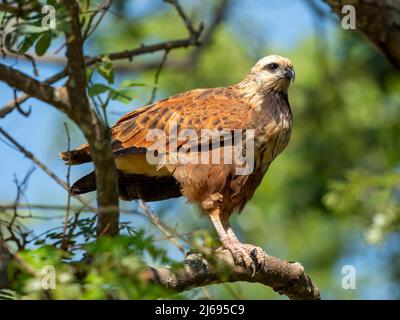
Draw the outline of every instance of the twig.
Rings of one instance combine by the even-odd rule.
[[[188,17],[180,4],[178,0],[163,0],[167,3],[171,4],[176,10],[184,22],[191,36],[196,37],[200,34],[203,28],[203,24],[201,23],[197,30],[194,26],[192,22]]]
[[[140,206],[151,223],[158,228],[161,232],[165,234],[167,238],[168,239],[174,244],[181,253],[185,254],[185,251],[183,246],[176,240],[177,235],[176,237],[175,231],[171,231],[169,227],[164,224],[158,217],[153,214],[147,204],[141,200],[138,201],[139,205]]]
[[[0,235],[0,253],[6,253],[19,265],[21,269],[30,274],[36,277],[40,277],[41,276],[39,272],[33,268],[30,264],[26,263],[21,257],[18,252],[14,252],[8,245],[6,240],[2,239],[1,234]]]
[[[63,233],[61,242],[61,246],[64,248],[66,244],[65,242],[65,238],[66,234],[70,211],[71,194],[69,191],[67,194],[67,205],[63,230]],[[68,123],[64,123],[64,125],[67,137],[67,150],[69,153],[71,146],[71,141],[69,131],[67,124]],[[70,190],[70,176],[71,166],[68,162],[66,180],[66,184],[67,190]]]
[[[75,213],[74,220],[69,230],[68,235],[66,239],[63,238],[63,240],[61,244],[61,248],[65,250],[67,250],[71,240],[73,236],[74,231],[76,228],[78,224],[81,211],[80,210]]]
[[[86,29],[84,30],[83,35],[83,39],[85,40],[89,38],[97,28],[101,22],[111,5],[112,0],[104,0],[94,12],[92,16],[91,16]],[[99,18],[95,23],[92,29],[91,27],[93,22],[98,13],[100,13],[101,11],[101,14]]]
[[[154,102],[156,95],[158,87],[159,79],[160,75],[164,65],[165,65],[169,51],[170,50],[165,50],[165,52],[162,58],[155,75],[154,83],[152,91],[151,96],[147,104],[151,104]]]
[[[18,101],[17,94],[17,90],[15,89],[13,89],[14,99],[14,108],[16,108],[19,113],[24,116],[27,117],[29,116],[31,112],[31,108],[30,107],[28,111],[24,111],[21,107],[19,102]]]
[[[49,176],[68,192],[69,192],[69,190],[67,184],[52,171],[43,163],[35,156],[21,145],[2,128],[0,126],[0,133],[11,143],[23,154],[32,161]],[[73,195],[74,197],[75,198],[79,201],[86,207],[96,213],[96,209],[83,198],[78,195]]]
[[[175,49],[184,47],[188,47],[192,45],[199,45],[198,39],[187,38],[189,39],[174,40],[151,45],[143,45],[138,48],[116,52],[108,54],[104,54],[93,57],[87,57],[84,64],[88,67],[102,61],[106,57],[112,61],[128,59],[130,62],[134,56],[135,56],[162,51]],[[67,72],[68,71],[64,70],[45,80],[40,84],[48,85],[52,84],[58,81],[67,76]],[[4,118],[4,117],[15,109],[15,102],[16,101],[12,100],[4,106],[0,108],[0,118]],[[17,98],[17,103],[21,104],[33,96],[32,95],[24,94]]]
[[[16,204],[8,204],[0,205],[0,211],[20,209],[21,210],[29,209],[34,210],[49,210],[62,211],[66,211],[67,207],[66,205],[61,205],[39,204],[31,204],[20,203]],[[91,209],[86,207],[76,206],[70,206],[70,211],[81,211],[82,213],[95,212],[94,210],[95,208]],[[120,212],[124,214],[133,214],[142,216],[148,218],[143,213],[137,210],[127,209],[121,209]],[[66,216],[64,215],[57,217],[59,218],[63,218]],[[31,218],[30,216],[25,218]]]
[[[17,14],[13,15],[3,15],[1,26],[0,39],[0,45],[2,54],[4,59],[9,53],[14,55],[19,58],[21,56],[30,61],[32,65],[34,75],[38,77],[39,73],[35,60],[31,55],[24,52],[20,52],[14,49],[15,42],[19,35],[20,31],[19,27],[20,25],[19,21],[21,17]],[[6,28],[10,28],[8,33],[3,30]]]
[[[14,181],[17,189],[16,196],[14,201],[14,205],[13,214],[11,217],[10,221],[6,222],[4,220],[0,222],[6,226],[8,233],[8,237],[3,239],[6,241],[13,241],[16,245],[19,251],[20,250],[24,249],[27,243],[27,236],[30,232],[22,232],[21,228],[17,224],[16,226],[17,220],[20,216],[16,207],[20,200],[24,195],[25,189],[31,176],[35,169],[33,166],[25,175],[24,179],[20,183],[15,175]]]
[[[107,114],[106,109],[110,100],[111,100],[111,94],[109,93],[105,102],[103,100],[100,95],[89,97],[93,104],[97,113],[100,118],[102,117],[103,122],[107,125],[108,128],[109,124],[109,123]],[[91,80],[89,80],[90,85],[93,86],[93,81]],[[101,114],[98,105],[99,102],[102,112]],[[96,100],[97,98],[98,102],[97,104]]]
[[[201,35],[201,46],[197,46],[189,56],[188,58],[176,60],[174,59],[170,59],[165,63],[165,67],[176,69],[181,69],[189,67],[195,67],[200,54],[211,42],[214,34],[219,25],[223,22],[227,15],[229,7],[230,0],[222,0],[220,4],[216,8],[213,14],[213,17],[210,24],[204,30]],[[128,63],[120,63],[116,64],[115,69],[122,70],[141,71],[159,67],[159,61],[146,61],[134,64]],[[44,56],[34,56],[34,59],[39,62],[52,63],[62,65],[66,65],[66,59],[63,57],[55,55],[48,55]],[[120,59],[128,59],[131,60],[131,57],[124,56]],[[90,63],[86,62],[87,66],[91,66],[93,62],[89,61]],[[102,57],[107,57],[107,54],[103,54]],[[92,59],[97,57],[90,57],[86,59]],[[110,57],[115,57],[113,52]],[[112,59],[110,60],[118,61],[119,59]],[[0,111],[0,117],[2,117],[1,111],[4,107]],[[157,51],[165,50],[162,48]],[[101,61],[101,57],[100,59],[97,61]]]
[[[183,65],[185,66],[189,65],[194,68],[197,64],[199,60],[200,54],[206,48],[211,44],[214,34],[217,29],[227,16],[229,7],[231,0],[221,0],[220,4],[216,8],[213,14],[213,17],[211,22],[207,29],[204,32],[201,38],[200,38],[202,45],[196,48],[193,52],[189,57],[187,62]]]
[[[158,51],[162,51],[180,48],[184,47],[188,47],[192,45],[200,45],[194,39],[190,38],[189,39],[173,40],[156,44],[150,45],[143,45],[138,48],[131,50],[127,50],[108,54],[104,54],[93,57],[88,57],[86,60],[86,65],[89,66],[101,61],[106,57],[111,60],[118,60],[127,59],[131,61],[134,56],[150,53],[153,53]]]

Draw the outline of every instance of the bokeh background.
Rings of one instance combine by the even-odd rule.
[[[292,261],[300,261],[320,289],[323,299],[400,299],[400,237],[399,232],[400,202],[400,79],[399,75],[369,43],[354,31],[341,29],[339,20],[322,1],[296,0],[243,1],[231,0],[223,20],[216,28],[209,43],[199,50],[192,48],[172,51],[160,76],[157,100],[192,88],[222,86],[240,81],[259,58],[274,53],[292,58],[296,72],[296,80],[289,93],[294,119],[292,139],[284,153],[274,162],[255,195],[242,214],[231,219],[241,241],[259,245],[272,255]],[[86,54],[91,55],[134,48],[140,45],[184,37],[188,32],[172,8],[161,1],[135,0],[131,1],[117,1],[86,45]],[[31,98],[23,107],[32,109],[31,115],[26,118],[15,112],[0,120],[0,125],[60,176],[65,178],[67,169],[58,158],[57,153],[68,148],[63,122],[67,122],[71,132],[72,146],[77,146],[85,140],[76,127],[55,109]],[[134,80],[145,85],[134,89],[133,100],[128,104],[113,102],[107,110],[111,124],[121,115],[146,103],[150,98],[158,63],[163,53],[155,53],[118,64],[116,70],[116,85],[124,80]],[[199,216],[197,209],[179,199],[150,204],[151,208],[179,232],[184,233],[196,230],[207,230],[215,236],[209,221]],[[3,205],[13,203],[16,194],[14,179],[22,179],[32,166],[30,161],[0,140],[0,201]],[[190,298],[205,297],[235,299],[282,299],[267,286],[245,283],[210,285],[206,291],[195,289],[185,295]],[[67,193],[38,168],[33,174],[26,189],[24,202],[32,204],[66,204]],[[194,1],[180,1],[196,22],[203,21],[206,27],[212,23],[213,11],[220,1]],[[62,224],[64,211],[43,210],[32,212],[52,219],[24,219],[23,223],[37,234]],[[53,53],[60,46],[54,43],[45,58],[38,60],[39,78],[44,79],[63,68],[61,55]],[[121,218],[135,227],[143,227],[147,233],[159,237],[158,231],[141,217],[125,214]],[[356,274],[356,288],[347,290],[342,287],[342,268],[347,265],[355,266]],[[171,258],[181,260],[183,255],[167,241],[158,241],[157,246],[166,247]],[[7,103],[14,95],[10,88],[0,82],[0,105]],[[7,61],[32,75],[31,65],[22,59],[11,58]],[[91,170],[90,164],[72,168],[71,181]],[[122,202],[123,208],[137,208],[137,203]],[[89,194],[88,199],[94,200],[95,194]]]

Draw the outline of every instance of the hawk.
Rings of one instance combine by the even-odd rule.
[[[287,145],[291,134],[292,116],[287,94],[290,83],[294,81],[295,75],[292,62],[287,58],[276,55],[270,55],[259,60],[241,82],[227,87],[196,89],[182,93],[132,111],[121,117],[112,127],[112,138],[113,152],[118,173],[119,193],[122,200],[142,199],[144,201],[156,201],[184,196],[191,202],[197,204],[204,215],[208,216],[215,228],[224,247],[230,250],[236,262],[254,270],[262,260],[263,252],[259,247],[241,243],[235,235],[229,223],[229,219],[232,213],[241,211],[245,205],[252,197],[273,160],[282,152]],[[171,161],[177,149],[186,147],[185,152],[192,150],[202,153],[201,144],[208,146],[210,143],[188,138],[189,134],[183,134],[187,139],[171,138],[171,122],[175,122],[177,131],[191,130],[192,134],[199,136],[204,129],[214,132],[220,130],[229,133],[244,130],[246,137],[238,140],[243,143],[248,140],[247,133],[251,131],[253,141],[251,153],[250,168],[246,174],[238,173],[238,168],[244,168],[236,157],[231,161],[203,161],[199,162]],[[60,153],[61,158],[69,165],[76,165],[91,161],[89,146],[85,144],[74,150]],[[94,171],[75,182],[71,188],[72,194],[82,194],[96,190],[95,175]],[[166,143],[157,145],[148,135],[155,131],[164,135]],[[211,152],[218,150],[223,151],[228,148],[230,139],[225,139],[216,148],[212,143]],[[153,151],[153,161],[149,161],[148,152]],[[206,160],[212,157],[207,155]]]

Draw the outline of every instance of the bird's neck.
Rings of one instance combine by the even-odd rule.
[[[247,75],[246,78],[237,84],[236,87],[242,98],[251,104],[255,108],[259,108],[263,105],[265,100],[272,96],[276,95],[281,97],[287,100],[287,87],[282,87],[276,84],[274,85],[273,83],[264,85],[265,86],[260,86],[253,75]]]

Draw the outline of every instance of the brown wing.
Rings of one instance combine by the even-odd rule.
[[[135,110],[119,119],[113,127],[113,138],[116,152],[131,148],[147,148],[155,142],[145,138],[151,129],[162,129],[167,136],[170,128],[173,123],[177,123],[177,131],[185,129],[192,129],[199,135],[201,129],[222,129],[231,130],[245,128],[248,122],[250,106],[244,103],[236,92],[233,87],[225,88],[203,89],[197,89],[162,100],[153,105]],[[179,143],[183,144],[184,140]]]
[[[247,127],[251,109],[249,105],[242,102],[239,95],[232,86],[227,88],[199,89],[180,94],[133,111],[120,118],[112,128],[113,149],[116,160],[116,165],[119,170],[119,186],[121,198],[128,199],[144,198],[151,201],[176,197],[181,195],[180,185],[166,167],[159,168],[153,164],[149,164],[146,160],[146,151],[154,142],[145,138],[151,129],[161,129],[168,135],[168,124],[175,121],[178,127],[177,131],[183,129],[193,129],[198,135],[201,129],[218,129],[233,130]],[[90,161],[90,155],[87,143],[75,150],[61,154],[61,158],[73,165]],[[72,191],[76,193],[83,193],[95,190],[94,173],[78,180],[74,185]],[[130,177],[125,179],[120,177]]]
[[[125,172],[139,174],[166,175],[170,173],[165,169],[155,171],[155,166],[146,163],[144,153],[155,142],[146,138],[151,129],[161,129],[168,136],[169,128],[172,123],[177,123],[177,131],[184,129],[193,129],[199,136],[201,129],[221,129],[230,130],[246,128],[249,121],[251,107],[242,100],[233,86],[224,88],[198,89],[177,95],[148,106],[137,109],[121,117],[112,127],[113,148],[116,159],[117,167]],[[61,158],[71,164],[78,164],[90,161],[89,149],[87,143],[70,152],[61,153]],[[179,141],[176,146],[182,145],[186,141]]]

